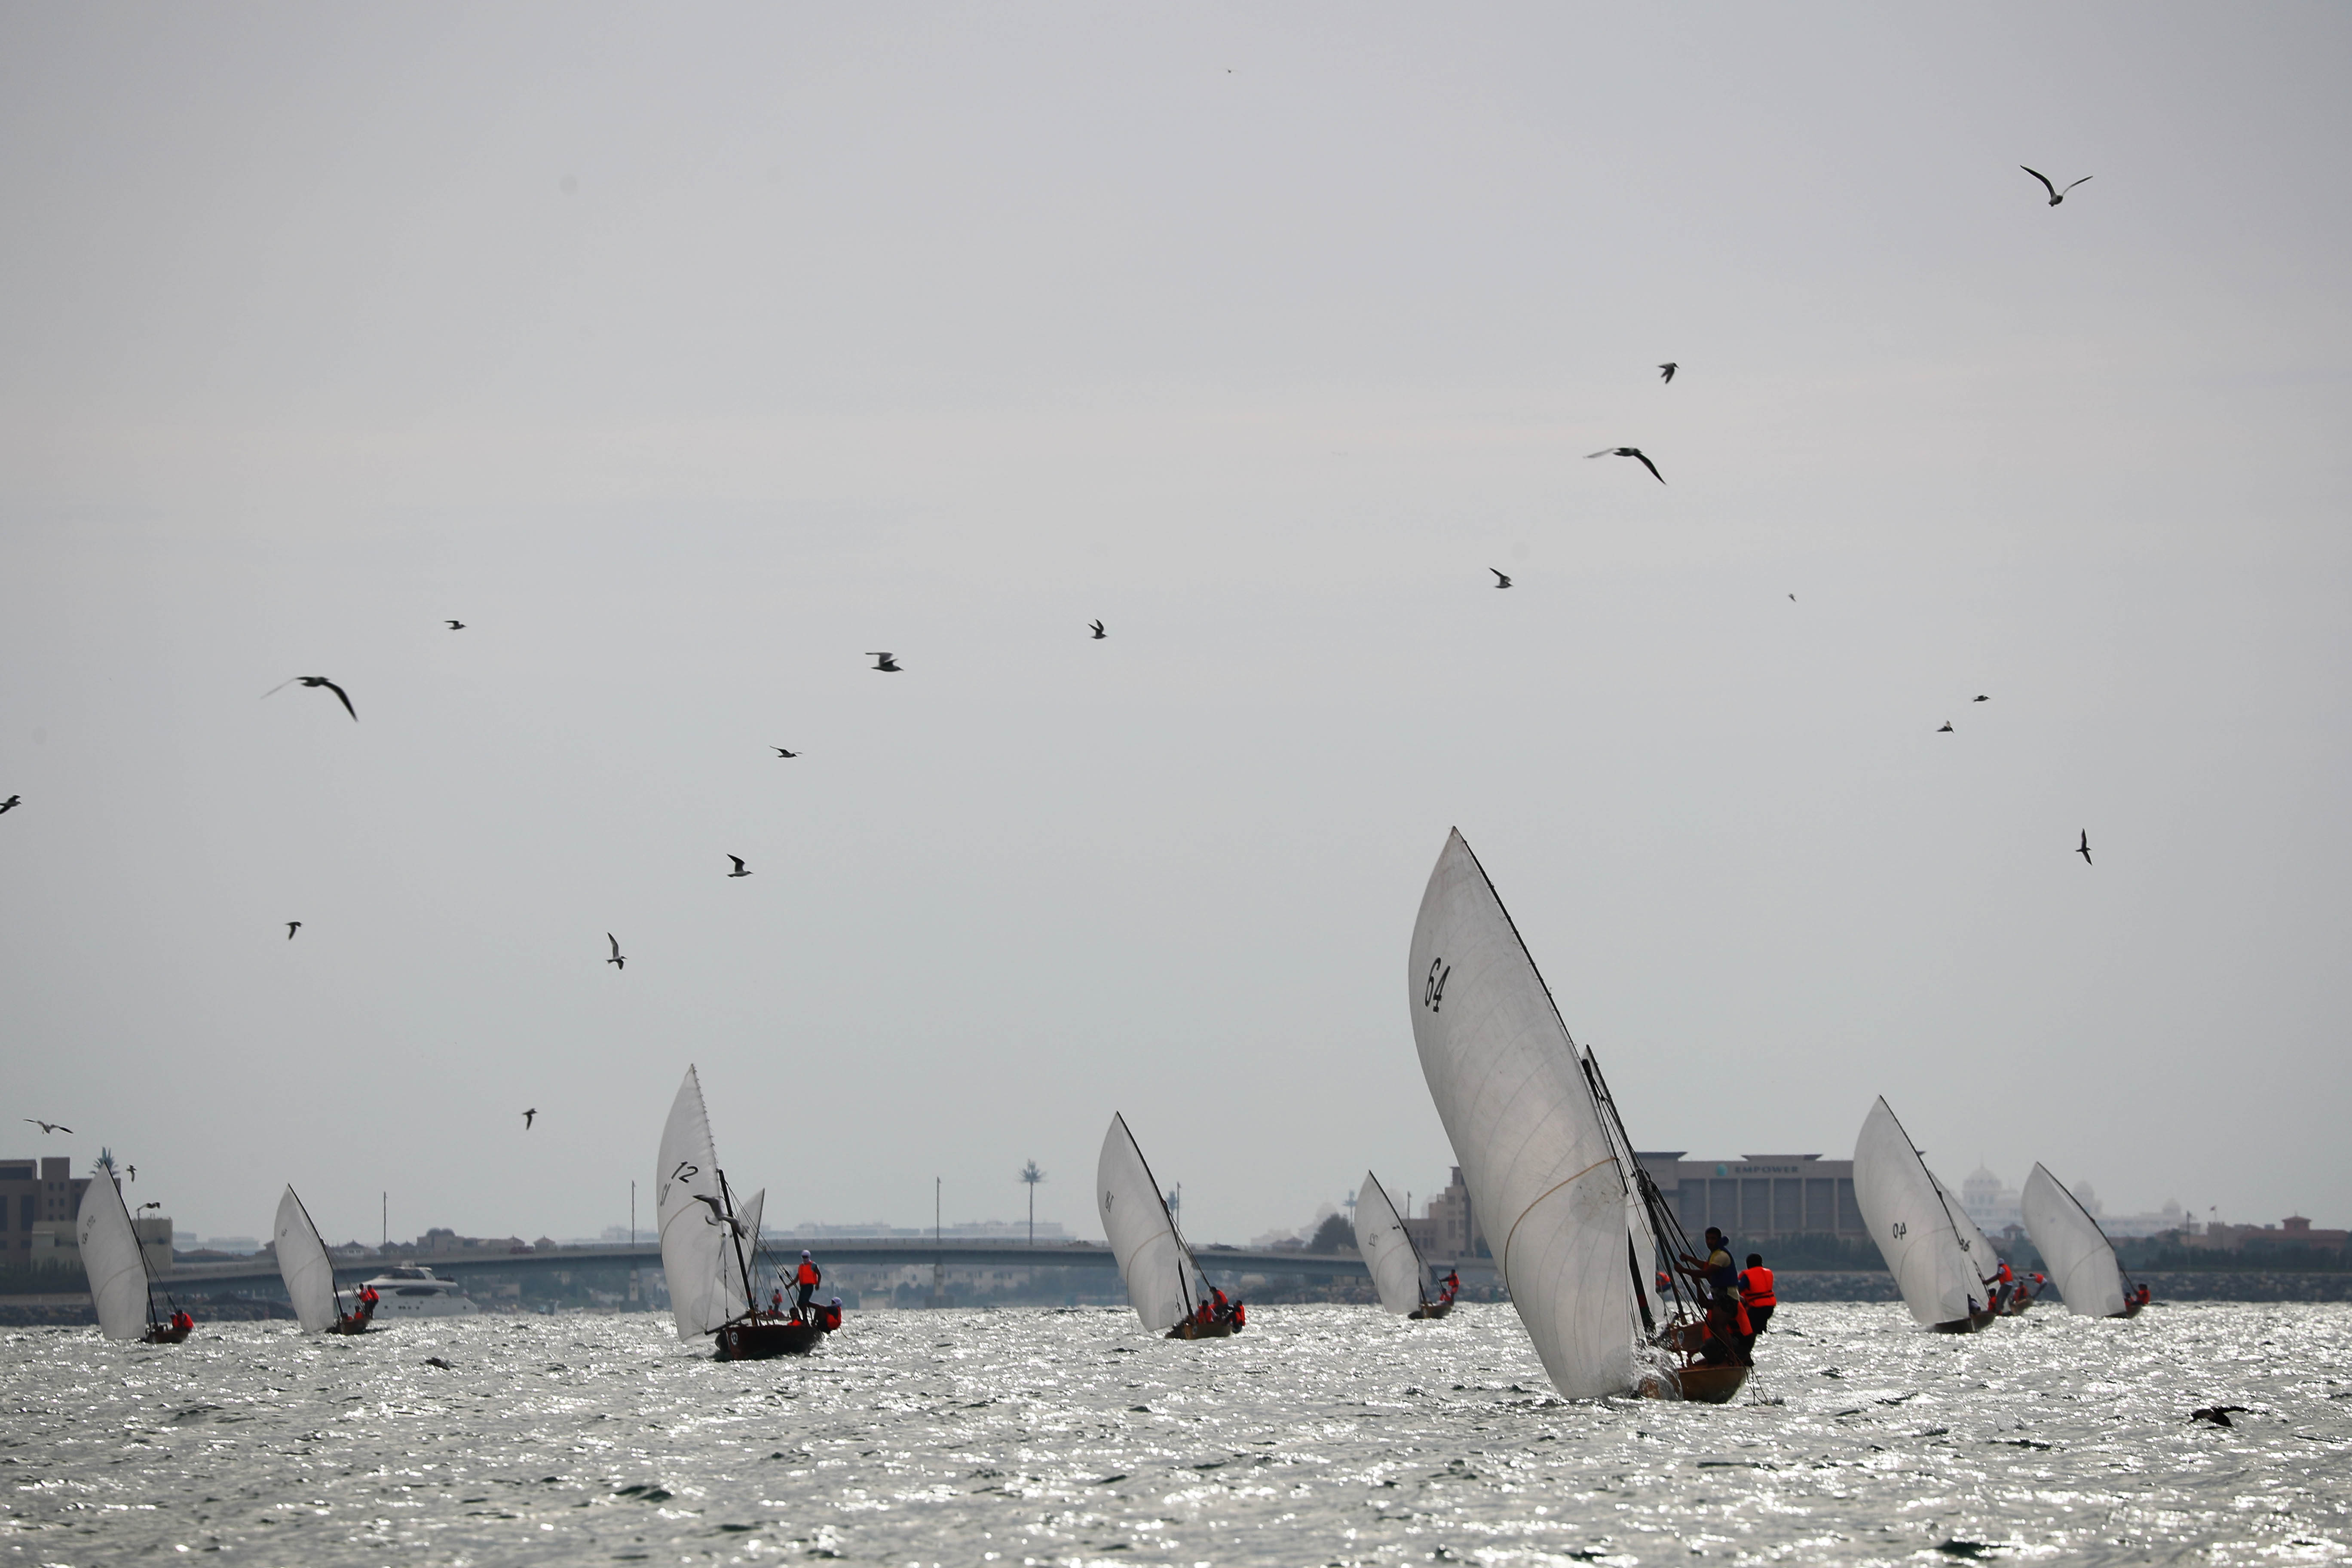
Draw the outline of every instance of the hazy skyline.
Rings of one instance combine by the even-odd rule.
[[[332,1237],[424,1229],[584,1235],[624,1222],[685,1065],[700,1065],[721,1158],[775,1218],[928,1224],[937,1174],[951,1222],[1023,1213],[1022,1162],[1046,1168],[1037,1215],[1096,1237],[1087,1193],[1105,1124],[1119,1110],[1200,1240],[1297,1225],[1372,1170],[1420,1200],[1452,1163],[1412,1052],[1403,965],[1414,909],[1450,826],[1475,847],[1643,1148],[1842,1157],[1881,1092],[1946,1179],[2043,1163],[2108,1204],[2346,1224],[2347,653],[2347,15],[2329,7],[1886,10],[937,7],[0,8],[0,1025],[9,1106],[113,1147],[186,1229],[258,1236],[289,1180]],[[2053,209],[2021,163],[2085,184]],[[1639,445],[1668,482],[1587,451]],[[66,1152],[22,1124],[0,1154]]]

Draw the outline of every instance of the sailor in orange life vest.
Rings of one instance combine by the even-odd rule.
[[[1777,1306],[1772,1271],[1764,1266],[1761,1255],[1751,1253],[1747,1258],[1747,1268],[1739,1276],[1740,1295],[1755,1334],[1759,1335],[1766,1330]]]
[[[2005,1310],[2010,1304],[2010,1299],[2015,1288],[2015,1277],[2009,1262],[2000,1258],[1993,1282],[1996,1287],[1993,1301],[1993,1310],[1997,1311]]]
[[[1704,1234],[1708,1251],[1705,1262],[1685,1253],[1680,1261],[1702,1279],[1706,1289],[1706,1337],[1701,1347],[1701,1361],[1706,1364],[1721,1364],[1736,1359],[1746,1363],[1755,1333],[1741,1297],[1737,1273],[1720,1228],[1709,1226]]]
[[[840,1328],[842,1321],[842,1303],[840,1298],[833,1298],[828,1305],[820,1310],[816,1325],[824,1331],[829,1332],[836,1331]]]
[[[2143,1283],[2137,1287],[2135,1299],[2139,1306],[2146,1307],[2151,1300],[2150,1289],[2147,1284]]]
[[[1224,1292],[1213,1285],[1211,1300],[1211,1321],[1221,1321],[1228,1320],[1231,1315],[1231,1305]]]
[[[1448,1272],[1441,1282],[1443,1302],[1451,1302],[1456,1298],[1460,1286],[1458,1274],[1454,1268],[1450,1267]]]
[[[797,1296],[794,1316],[800,1320],[807,1317],[813,1295],[822,1279],[821,1272],[814,1263],[811,1253],[803,1249],[796,1274]]]
[[[171,1321],[173,1331],[186,1331],[193,1329],[194,1322],[193,1317],[183,1309],[175,1309]]]

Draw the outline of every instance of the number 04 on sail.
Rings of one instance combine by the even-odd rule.
[[[1510,1298],[1556,1387],[1573,1399],[1636,1394],[1723,1403],[1737,1394],[1748,1373],[1746,1345],[1719,1316],[1714,1334],[1701,1316],[1699,1279],[1678,1262],[1689,1250],[1676,1218],[1637,1161],[1596,1064],[1571,1038],[1550,994],[1484,870],[1457,830],[1451,834],[1429,881],[1414,928],[1408,963],[1408,999],[1420,1060]]]

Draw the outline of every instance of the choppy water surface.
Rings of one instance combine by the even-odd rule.
[[[1727,1407],[1557,1401],[1507,1307],[1468,1307],[1440,1324],[1408,1324],[1360,1307],[1267,1308],[1236,1341],[1170,1344],[1113,1311],[859,1314],[813,1359],[722,1366],[679,1346],[656,1316],[453,1320],[341,1341],[301,1336],[284,1324],[208,1325],[176,1350],[108,1345],[91,1330],[17,1331],[5,1336],[1,1550],[23,1563],[88,1563],[218,1551],[256,1563],[764,1561],[817,1556],[881,1563],[1202,1563],[1945,1562],[1985,1555],[2086,1562],[2340,1560],[2352,1531],[2352,1309],[2337,1306],[2161,1305],[2133,1323],[2082,1321],[2051,1310],[1961,1339],[1921,1334],[1891,1305],[1784,1305],[1741,1403]],[[2252,1405],[2231,1431],[2189,1423],[2191,1407]]]

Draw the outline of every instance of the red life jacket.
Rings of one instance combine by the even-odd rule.
[[[804,1259],[799,1265],[796,1278],[799,1284],[814,1287],[821,1282],[821,1273],[810,1260]]]
[[[1236,1299],[1233,1304],[1232,1322],[1236,1329],[1245,1325],[1245,1302]]]
[[[1774,1292],[1774,1278],[1771,1269],[1759,1266],[1744,1270],[1740,1277],[1741,1294],[1744,1307],[1777,1306],[1777,1298]]]
[[[2013,1283],[2014,1278],[2011,1266],[2005,1258],[2000,1261],[1996,1280],[2004,1285]]]

